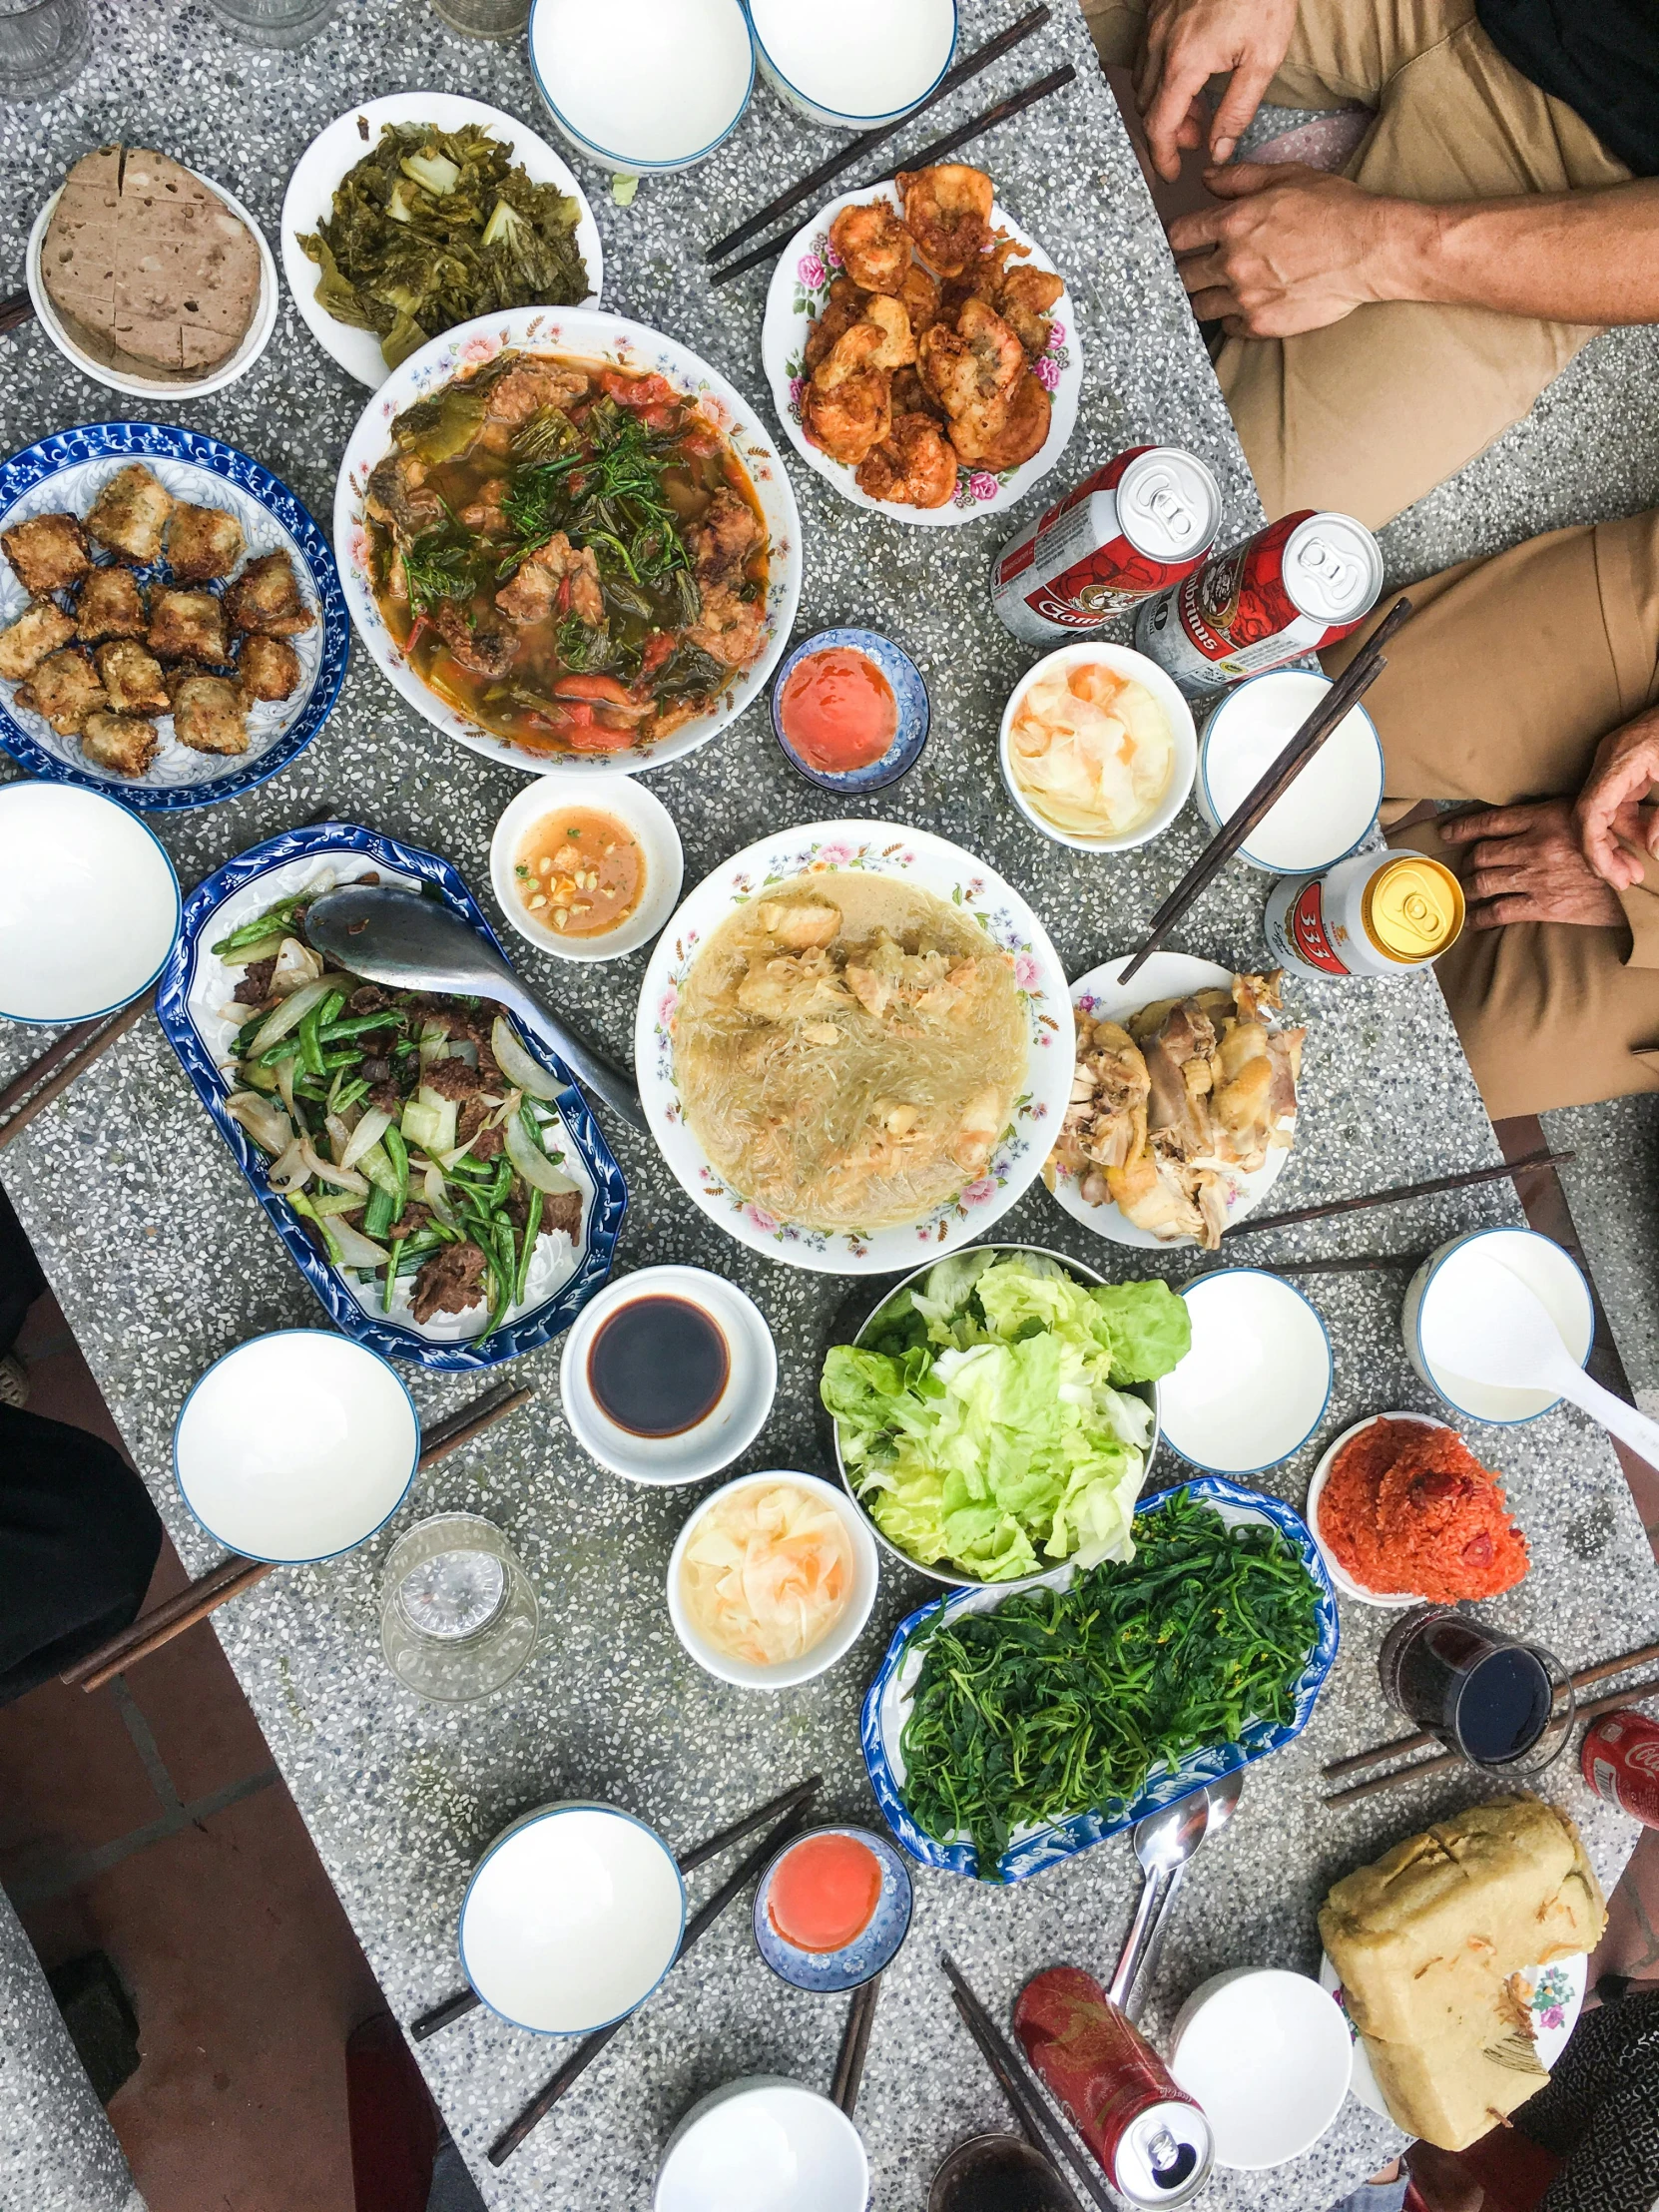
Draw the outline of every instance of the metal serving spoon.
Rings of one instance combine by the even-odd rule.
[[[1106,1993],[1115,2002],[1124,2005],[1138,1974],[1166,1878],[1173,1877],[1203,1842],[1209,1815],[1208,1793],[1202,1788],[1137,1822],[1130,1837],[1145,1878],[1131,1927]]]
[[[438,902],[391,886],[350,884],[325,893],[305,910],[306,935],[317,950],[342,968],[388,988],[478,995],[494,1000],[518,1015],[593,1093],[644,1134],[650,1129],[634,1081],[577,1038],[550,1007],[526,986],[465,920]]]
[[[1196,1843],[1192,1853],[1173,1869],[1166,1884],[1145,1942],[1144,1951],[1133,1976],[1127,1996],[1122,2001],[1129,2018],[1138,2021],[1150,1996],[1172,1915],[1174,1904],[1189,1864],[1198,1847]],[[1238,1769],[1208,1786],[1204,1794],[1208,1802],[1206,1823],[1199,1843],[1208,1842],[1227,1828],[1237,1810],[1244,1784],[1244,1770]]]

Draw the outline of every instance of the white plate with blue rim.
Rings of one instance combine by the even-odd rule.
[[[532,0],[528,29],[529,63],[539,92],[556,127],[577,151],[617,174],[646,176],[688,168],[714,152],[738,126],[752,97],[756,65],[749,20],[740,0],[611,0],[597,9],[587,0]]]
[[[169,957],[180,928],[183,901],[171,858],[142,819],[102,794],[54,782],[16,781],[0,787],[0,1019],[48,1026],[78,1022],[113,1012],[151,987]]]
[[[286,701],[253,703],[248,712],[248,750],[234,757],[192,751],[174,736],[171,713],[154,718],[161,745],[149,767],[136,778],[120,777],[88,760],[77,736],[60,736],[44,718],[17,702],[15,684],[0,684],[0,744],[32,776],[83,785],[145,811],[193,808],[241,796],[286,768],[313,741],[331,712],[348,663],[349,623],[333,558],[323,534],[298,498],[263,465],[238,449],[191,429],[140,422],[104,422],[54,433],[0,465],[0,531],[48,512],[67,511],[84,518],[107,481],[135,461],[146,464],[176,498],[231,513],[243,528],[248,560],[281,550],[289,555],[301,600],[315,618],[308,629],[288,639],[299,661],[300,681]],[[0,630],[17,621],[31,598],[9,563],[0,559]],[[134,573],[142,587],[171,580],[166,558]],[[223,593],[223,582],[195,587]]]
[[[174,1427],[174,1470],[181,1497],[197,1521],[232,1553],[280,1564],[310,1562],[340,1555],[367,1540],[399,1508],[412,1483],[420,1454],[420,1423],[408,1390],[389,1363],[372,1351],[330,1331],[288,1330],[253,1339],[223,1356],[195,1384]]]
[[[1334,1367],[1330,1337],[1320,1313],[1299,1290],[1279,1276],[1249,1268],[1221,1268],[1198,1277],[1182,1290],[1193,1328],[1190,1351],[1160,1385],[1161,1428],[1170,1445],[1191,1463],[1209,1473],[1238,1476],[1263,1472],[1291,1457],[1315,1434],[1329,1402]]]

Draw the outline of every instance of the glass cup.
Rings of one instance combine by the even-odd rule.
[[[0,100],[11,102],[42,101],[64,88],[78,76],[90,54],[91,34],[88,0],[0,0]]]
[[[514,38],[526,29],[530,12],[530,0],[431,0],[432,11],[443,25],[460,35],[499,42]]]
[[[1389,1627],[1380,1658],[1382,1692],[1393,1708],[1481,1770],[1504,1778],[1539,1774],[1561,1754],[1570,1737],[1575,1710],[1573,1683],[1559,1661],[1542,1646],[1513,1638],[1450,1606],[1415,1608]]]
[[[336,11],[338,0],[208,0],[209,11],[232,36],[250,44],[276,49],[289,49],[305,43],[318,34]]]
[[[494,1524],[478,1516],[457,1512],[435,1516],[403,1534],[389,1552],[382,1581],[381,1618],[382,1648],[390,1669],[406,1687],[435,1702],[460,1703],[488,1696],[508,1683],[528,1661],[538,1644],[539,1616],[535,1593],[509,1544]]]

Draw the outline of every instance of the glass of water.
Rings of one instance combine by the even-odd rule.
[[[78,76],[90,54],[91,36],[88,0],[0,0],[0,100],[11,102],[43,101],[64,88]]]
[[[278,49],[298,47],[318,34],[336,11],[338,0],[207,0],[211,14],[230,34],[249,44]]]

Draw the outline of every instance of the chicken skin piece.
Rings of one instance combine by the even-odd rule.
[[[298,655],[287,640],[246,635],[243,640],[236,665],[239,685],[246,698],[252,701],[278,702],[289,698],[302,679]]]
[[[192,675],[176,688],[173,704],[175,734],[181,743],[198,752],[221,755],[239,755],[247,752],[249,743],[244,702],[237,684],[213,674]]]
[[[143,594],[131,570],[121,565],[93,569],[81,586],[76,602],[77,634],[82,644],[95,645],[114,639],[136,639],[145,637],[149,621]]]
[[[88,656],[78,649],[68,648],[51,653],[41,661],[15,695],[17,703],[41,715],[60,736],[78,736],[89,715],[107,708],[107,695]]]
[[[209,591],[163,588],[153,593],[147,642],[152,653],[160,660],[190,660],[219,665],[230,661],[230,649],[223,602]]]
[[[91,538],[134,567],[145,568],[160,558],[166,524],[175,502],[172,496],[149,468],[137,462],[121,469],[102,489],[87,517],[86,528]]]
[[[911,237],[893,207],[883,199],[842,209],[830,226],[830,241],[852,282],[868,292],[891,295],[899,292],[914,256]]]
[[[171,704],[161,665],[140,641],[122,638],[101,646],[93,656],[113,710],[119,716],[143,716],[167,712]]]
[[[31,599],[43,599],[56,591],[69,588],[87,574],[91,564],[84,529],[78,518],[66,512],[41,514],[0,534],[0,546]]]
[[[965,165],[944,164],[916,172],[900,172],[896,180],[904,201],[904,223],[924,260],[939,276],[956,276],[992,243],[989,222],[994,196],[992,182],[986,174]]]
[[[316,615],[302,600],[287,551],[279,549],[251,561],[225,594],[225,608],[230,621],[237,630],[272,637],[295,636],[314,627]]]
[[[857,486],[873,499],[928,509],[944,506],[954,495],[958,475],[956,455],[933,416],[917,411],[895,413],[890,436],[872,449],[856,471]]]
[[[0,634],[0,677],[13,682],[21,682],[51,654],[66,645],[76,635],[76,624],[50,598],[32,603],[21,616]]]
[[[159,749],[160,740],[153,722],[117,713],[101,712],[89,716],[81,736],[82,751],[90,762],[120,777],[137,778],[149,767]]]
[[[231,576],[246,549],[245,534],[236,517],[222,510],[182,501],[175,503],[165,534],[166,557],[176,584],[202,583]]]

